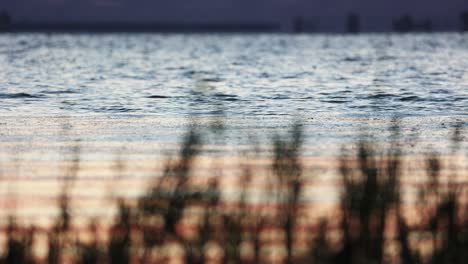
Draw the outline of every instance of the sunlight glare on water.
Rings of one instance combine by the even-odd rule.
[[[71,126],[70,138],[76,140],[122,142],[135,141],[176,143],[191,119],[225,118],[228,143],[235,144],[251,134],[264,135],[266,130],[271,132],[287,128],[293,120],[302,119],[306,129],[306,139],[315,144],[315,154],[339,150],[339,144],[353,142],[363,127],[384,134],[390,120],[396,116],[402,119],[403,132],[418,134],[424,140],[445,139],[454,123],[468,124],[468,34],[456,34],[360,35],[356,36],[326,35],[208,35],[110,34],[106,35],[66,34],[2,34],[0,38],[0,107],[2,142],[55,141],[64,127]]]

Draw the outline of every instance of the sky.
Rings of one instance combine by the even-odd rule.
[[[393,18],[406,14],[412,14],[416,20],[430,18],[436,29],[457,29],[460,25],[460,13],[468,8],[468,0],[0,0],[0,10],[7,10],[16,22],[136,22],[140,23],[161,22],[184,23],[251,23],[256,22],[277,23],[286,29],[291,26],[294,18],[300,16],[306,21],[317,25],[323,29],[332,31],[342,27],[346,16],[350,11],[361,15],[363,30],[380,31],[390,27]]]

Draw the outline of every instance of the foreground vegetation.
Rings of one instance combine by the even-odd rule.
[[[153,180],[145,195],[132,202],[122,198],[116,200],[119,209],[106,241],[98,240],[96,219],[92,220],[88,230],[93,235],[89,241],[79,241],[71,224],[73,216],[70,212],[69,182],[74,180],[67,177],[58,203],[61,214],[48,234],[46,258],[41,260],[34,256],[36,229],[18,226],[13,215],[4,231],[7,241],[2,262],[8,263],[281,263],[465,263],[468,258],[468,218],[467,189],[460,180],[467,177],[464,171],[453,170],[447,175],[443,174],[443,163],[438,155],[433,153],[425,157],[425,180],[417,187],[418,192],[408,199],[403,182],[401,146],[398,128],[392,128],[393,134],[389,139],[390,147],[384,149],[364,141],[357,144],[354,152],[342,152],[339,169],[341,198],[334,208],[333,217],[316,216],[313,206],[306,206],[304,196],[315,189],[306,187],[306,179],[301,157],[303,138],[301,125],[295,125],[288,135],[277,135],[272,139],[273,153],[266,181],[269,187],[264,191],[262,203],[254,202],[256,171],[246,165],[238,183],[240,190],[236,199],[228,201],[223,196],[218,177],[212,177],[207,184],[200,185],[194,182],[194,163],[203,141],[202,135],[193,128],[186,134],[177,159],[167,162],[162,176]],[[453,142],[455,154],[460,139],[460,129],[456,129]]]

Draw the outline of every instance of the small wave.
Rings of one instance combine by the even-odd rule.
[[[330,103],[337,104],[341,104],[349,102],[348,100],[321,100],[321,102]]]
[[[27,93],[0,93],[0,98],[3,99],[19,99],[36,98],[41,98],[44,96],[38,95],[34,95]]]
[[[339,81],[345,81],[349,79],[343,76],[337,76],[332,78],[334,79],[332,80]]]
[[[140,109],[127,108],[122,106],[111,106],[107,107],[104,107],[100,108],[95,112],[110,112],[119,113],[130,112],[134,112],[140,110]]]
[[[171,98],[170,96],[158,95],[150,95],[152,96],[148,96],[145,98],[152,99],[167,99]]]
[[[291,99],[289,96],[285,95],[278,94],[280,95],[276,95],[272,97],[271,97],[267,99],[280,100],[284,100]]]
[[[269,73],[263,72],[261,73],[260,73],[258,77],[261,78],[270,78],[271,76]]]
[[[182,74],[184,77],[188,77],[190,78],[199,75],[211,75],[215,74],[214,72],[199,70],[187,70],[182,73]]]
[[[213,97],[218,98],[225,101],[237,101],[239,100],[237,95],[226,94],[222,93],[216,93],[212,95]]]
[[[204,82],[221,82],[224,81],[220,78],[212,77],[213,78],[208,77],[210,78],[202,78],[201,81]]]
[[[182,75],[186,77],[191,77],[196,74],[197,74],[197,71],[192,70],[188,70],[184,72],[183,73]]]
[[[434,76],[438,76],[446,74],[445,72],[431,72],[427,74]]]
[[[451,92],[451,91],[444,89],[439,89],[437,90],[431,91],[432,94],[450,94]]]
[[[394,97],[394,95],[393,94],[383,93],[377,93],[379,94],[374,94],[367,96],[367,99],[384,99]]]
[[[380,61],[394,60],[398,58],[394,56],[383,55],[383,56],[378,57],[377,60]]]
[[[300,78],[304,76],[311,75],[311,73],[309,72],[301,72],[294,74],[290,74],[282,76],[281,79],[293,79]]]
[[[48,94],[75,94],[79,93],[77,91],[69,90],[57,90],[53,91],[43,90],[45,91],[41,91],[41,93]]]
[[[364,59],[360,57],[345,57],[343,60],[343,61],[348,62],[356,62],[361,61]]]
[[[386,79],[380,78],[374,78],[372,81],[375,83],[385,83],[388,81]]]
[[[422,101],[422,99],[420,97],[416,96],[412,95],[414,96],[408,96],[400,98],[399,100],[404,102],[411,101]]]
[[[341,96],[337,95],[338,96],[330,96],[330,99],[333,100],[346,100],[349,98],[345,96]]]
[[[351,107],[349,108],[356,109],[365,109],[370,107],[367,105],[352,105],[348,107]]]

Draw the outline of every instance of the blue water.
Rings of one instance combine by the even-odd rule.
[[[385,132],[393,118],[400,117],[404,133],[428,142],[447,139],[454,124],[468,127],[468,34],[449,34],[365,35],[352,36],[332,35],[196,35],[126,34],[90,35],[0,34],[0,109],[2,140],[15,142],[54,141],[54,136],[59,128],[50,118],[65,118],[69,124],[99,122],[104,128],[95,127],[93,131],[83,131],[73,134],[73,138],[88,141],[177,141],[189,120],[222,117],[228,133],[227,139],[233,144],[252,135],[263,137],[278,130],[285,129],[295,120],[302,120],[306,129],[306,139],[319,146],[317,152],[328,151],[331,144],[336,151],[339,144],[353,141],[363,129],[378,138]],[[147,120],[156,120],[160,117],[172,120],[156,125]],[[123,128],[119,123],[141,120],[136,126],[129,123]],[[35,133],[20,132],[26,128],[39,131]]]

